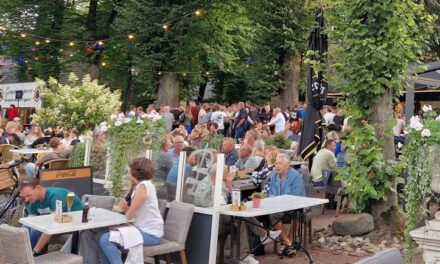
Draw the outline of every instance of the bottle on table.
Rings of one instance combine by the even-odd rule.
[[[84,203],[82,214],[82,222],[84,223],[88,222],[89,206],[89,198],[86,198],[86,199]]]

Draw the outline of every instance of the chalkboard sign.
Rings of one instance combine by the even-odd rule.
[[[76,193],[80,198],[85,194],[92,194],[92,188],[93,180],[92,169],[92,166],[82,167],[68,168],[48,170],[39,170],[41,184],[45,187],[60,187],[65,188]]]

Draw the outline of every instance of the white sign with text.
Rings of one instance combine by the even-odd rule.
[[[41,108],[42,103],[41,92],[37,85],[34,81],[30,83],[22,83],[4,84],[0,85],[0,104],[2,108],[8,108],[13,103],[16,107],[25,108]],[[16,99],[18,90],[18,94],[22,93],[22,99]]]

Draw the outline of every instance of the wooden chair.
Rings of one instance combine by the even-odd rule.
[[[36,160],[38,160],[44,157],[47,153],[45,152],[41,152],[43,153],[38,153],[36,157]]]
[[[19,228],[10,226],[6,224],[2,224],[0,227],[0,263],[10,263],[47,264],[56,264],[60,263],[65,264],[82,264],[83,260],[82,256],[75,255],[59,251],[53,252],[37,257],[33,257],[28,230],[25,228]]]
[[[180,252],[181,264],[187,264],[185,249],[185,244],[194,212],[195,205],[174,201],[172,201],[165,222],[164,231],[164,235],[159,245],[153,246],[148,246],[144,247],[144,257],[154,257],[155,261],[155,264],[160,264],[159,256],[166,255],[166,260],[167,264],[170,264],[170,253]]]
[[[9,150],[14,149],[18,149],[18,147],[14,145],[8,144],[1,144],[0,147],[1,159],[3,163],[6,162],[10,161],[15,159],[16,156],[15,153],[14,153]]]
[[[61,169],[67,167],[67,165],[69,161],[69,159],[53,159],[55,160],[50,160],[47,162],[46,163],[48,167],[48,169]]]

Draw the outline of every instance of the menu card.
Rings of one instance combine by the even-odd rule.
[[[235,205],[240,206],[241,202],[241,190],[239,189],[233,189],[232,194],[232,205]]]
[[[63,213],[62,204],[62,200],[56,200],[56,208],[55,213],[56,211],[56,216],[55,216],[58,220],[59,222],[63,222]]]

